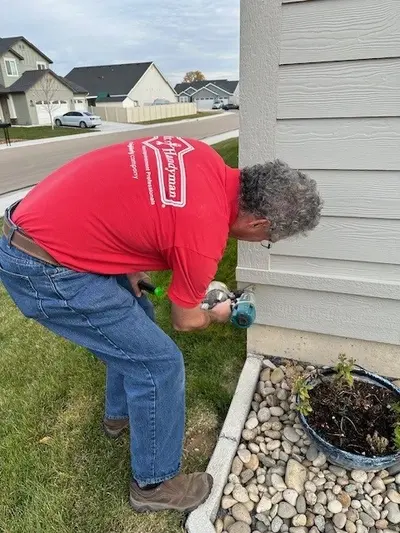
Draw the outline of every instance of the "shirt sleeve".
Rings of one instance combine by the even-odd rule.
[[[168,250],[168,262],[173,272],[172,277],[172,282],[169,288],[168,293],[169,299],[178,306],[185,308],[192,308],[198,306],[203,300],[210,282],[214,279],[218,266],[218,261],[185,247],[175,247]]]

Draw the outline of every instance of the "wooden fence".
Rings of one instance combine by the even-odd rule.
[[[90,109],[91,112],[99,116],[105,121],[125,123],[137,123],[161,120],[176,117],[180,117],[185,118],[185,116],[194,115],[197,113],[197,107],[195,103],[179,103],[175,104],[157,105],[138,107],[130,107],[99,105]]]

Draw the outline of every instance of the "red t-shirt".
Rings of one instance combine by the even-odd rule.
[[[168,294],[171,300],[179,306],[190,308],[200,303],[210,282],[214,277],[227,242],[230,224],[236,219],[238,208],[239,170],[228,167],[214,149],[198,140],[168,136],[159,136],[154,138],[137,139],[92,151],[64,165],[38,184],[22,201],[13,214],[14,222],[61,264],[77,271],[104,274],[118,274],[142,271],[173,270],[173,275]]]

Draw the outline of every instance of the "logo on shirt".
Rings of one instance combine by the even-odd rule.
[[[138,171],[136,162],[135,147],[134,142],[132,141],[130,142],[129,142],[127,146],[129,159],[130,159],[130,166],[132,170],[132,175],[134,179],[138,179]]]
[[[186,154],[194,150],[194,147],[182,138],[170,136],[156,136],[149,140],[143,142],[154,154],[157,167],[157,171],[160,194],[161,199],[164,205],[169,205],[177,207],[184,207],[186,204],[186,171],[184,159]]]

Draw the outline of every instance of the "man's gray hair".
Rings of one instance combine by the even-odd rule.
[[[322,201],[317,190],[317,183],[305,174],[292,168],[280,160],[246,167],[241,170],[240,187],[240,207],[242,211],[257,217],[269,219],[271,226],[270,235],[273,242],[298,234],[304,234],[317,226],[321,217]]]

